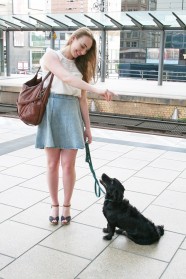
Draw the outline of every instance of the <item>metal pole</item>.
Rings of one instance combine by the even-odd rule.
[[[10,31],[6,31],[6,72],[7,76],[8,76],[12,75],[10,73]]]
[[[0,30],[0,75],[4,75],[4,51],[3,36],[3,32],[4,31]]]
[[[50,46],[53,50],[55,47],[55,32],[53,31],[51,31],[51,37],[50,42]]]
[[[160,46],[159,51],[160,49],[159,53],[160,51],[159,60],[158,75],[158,85],[162,85],[163,77],[163,70],[164,58],[164,54],[165,38],[165,32],[163,29],[160,34]]]
[[[106,31],[104,30],[102,31],[101,40],[102,38],[101,43],[101,82],[104,82],[105,81],[106,65],[106,60],[105,62],[106,58],[105,60],[106,56]]]

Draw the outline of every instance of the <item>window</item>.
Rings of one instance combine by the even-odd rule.
[[[45,33],[41,31],[37,31],[35,32],[30,32],[30,46],[33,47],[45,47]]]
[[[137,47],[137,42],[132,42],[131,45],[133,47]]]
[[[14,41],[14,46],[17,47],[23,47],[24,45],[24,32],[22,31],[14,31],[14,37],[13,35]]]
[[[130,47],[130,42],[126,42],[126,47]]]

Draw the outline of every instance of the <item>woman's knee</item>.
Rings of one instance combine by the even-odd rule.
[[[49,150],[45,153],[47,153],[47,166],[48,170],[52,172],[53,171],[57,171],[55,170],[59,168],[60,160],[60,153],[52,150]]]
[[[75,171],[75,163],[72,161],[67,161],[69,160],[65,161],[65,163],[63,160],[62,166],[63,172],[68,173],[66,174],[71,173]]]

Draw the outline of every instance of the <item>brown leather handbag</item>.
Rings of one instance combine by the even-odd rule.
[[[38,75],[40,68],[39,68],[34,77],[23,84],[16,103],[19,118],[26,124],[29,125],[38,125],[41,121],[45,111],[49,95],[52,82],[54,76],[50,71],[42,80],[42,77],[38,78]],[[47,86],[44,89],[44,83],[49,76],[50,76],[50,80]]]

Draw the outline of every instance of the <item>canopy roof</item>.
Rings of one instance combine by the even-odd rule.
[[[44,14],[20,15],[0,16],[0,29],[6,31],[69,31],[77,29],[77,27],[86,26],[93,30],[103,30],[107,31],[122,30],[154,30],[158,31],[163,30],[171,30],[169,31],[178,30],[186,30],[186,10],[181,10],[172,12],[170,11],[144,11],[122,12],[110,12],[88,13],[84,14],[80,13]]]

